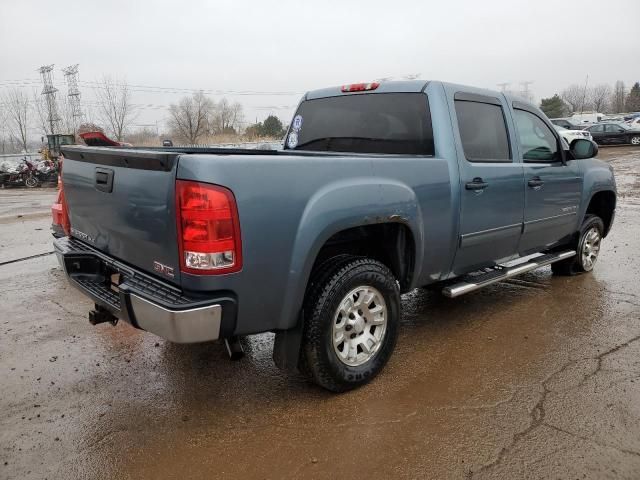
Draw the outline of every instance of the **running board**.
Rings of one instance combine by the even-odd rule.
[[[499,266],[488,272],[477,275],[469,275],[465,277],[459,282],[444,288],[442,292],[446,297],[453,298],[477,290],[484,287],[516,276],[576,255],[576,251],[571,250],[557,253],[547,254],[537,257],[525,262],[508,267],[504,266]]]

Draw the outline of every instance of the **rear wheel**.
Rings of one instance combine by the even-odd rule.
[[[575,275],[593,270],[599,254],[604,231],[604,225],[600,217],[593,215],[587,215],[584,220],[581,228],[575,257],[551,264],[552,272],[557,275]]]
[[[640,136],[633,136],[632,138],[631,136],[630,143],[633,145],[640,145]]]
[[[304,315],[305,322],[302,351],[304,368],[318,385],[335,392],[347,391],[367,383],[381,371],[393,351],[397,337],[401,309],[399,287],[392,273],[385,265],[372,259],[352,257],[347,260],[342,256],[333,266],[325,265],[321,279],[315,281],[305,300]]]

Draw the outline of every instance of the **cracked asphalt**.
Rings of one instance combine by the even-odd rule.
[[[246,357],[238,362],[227,361],[222,344],[175,345],[125,325],[91,327],[86,317],[92,304],[67,284],[52,254],[0,266],[0,479],[315,478],[467,478],[640,479],[640,215],[640,148],[602,148],[599,156],[614,165],[620,191],[616,222],[593,273],[571,278],[552,277],[548,267],[453,300],[419,289],[403,297],[404,316],[397,348],[385,371],[370,386],[338,396],[276,370],[271,360],[272,334],[245,338]],[[51,251],[48,209],[55,191],[0,190],[0,263]]]

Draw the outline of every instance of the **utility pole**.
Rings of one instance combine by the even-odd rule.
[[[586,77],[585,86],[583,91],[583,95],[581,103],[581,109],[580,113],[582,114],[584,109],[584,105],[585,103],[587,90],[588,80],[588,74]]]
[[[47,108],[47,119],[49,123],[51,133],[54,134],[57,132],[60,119],[57,112],[56,95],[57,90],[53,84],[53,64],[49,65],[43,66],[38,69],[40,73],[44,87],[42,93],[45,97]]]
[[[72,114],[74,135],[82,120],[83,115],[82,113],[80,99],[81,94],[78,85],[78,69],[79,65],[75,64],[62,69],[66,79],[68,94],[68,99]]]

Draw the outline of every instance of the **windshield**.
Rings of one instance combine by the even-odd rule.
[[[285,149],[298,150],[370,153],[434,155],[434,148],[432,128],[427,95],[420,93],[386,93],[384,94],[361,94],[345,95],[304,101],[300,105],[295,115],[285,143]]]

